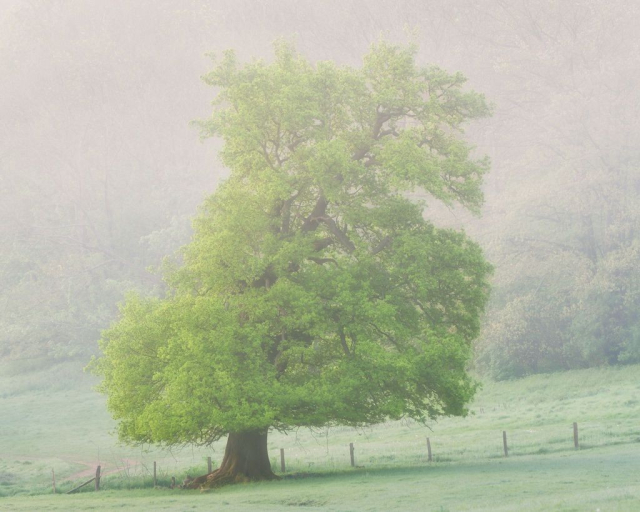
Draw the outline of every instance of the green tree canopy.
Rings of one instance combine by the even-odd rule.
[[[204,136],[220,136],[225,143],[220,155],[231,175],[204,204],[195,220],[193,241],[184,249],[182,265],[167,271],[170,291],[162,300],[129,295],[119,321],[104,333],[101,345],[104,354],[95,365],[123,440],[136,443],[209,443],[230,434],[222,467],[208,478],[209,485],[227,479],[272,477],[265,446],[267,430],[336,424],[364,425],[407,416],[419,420],[445,415],[463,415],[476,386],[465,370],[488,293],[488,267],[478,246],[461,232],[437,228],[423,217],[425,204],[410,200],[408,192],[420,191],[434,201],[461,205],[477,213],[482,201],[481,183],[489,161],[473,156],[472,148],[462,137],[464,123],[489,114],[483,95],[463,90],[464,77],[435,67],[421,68],[415,62],[416,49],[381,42],[372,47],[359,70],[324,61],[312,66],[287,43],[277,43],[273,64],[257,61],[241,66],[229,51],[204,80],[218,89],[212,117],[201,123]],[[240,464],[242,450],[251,463]]]

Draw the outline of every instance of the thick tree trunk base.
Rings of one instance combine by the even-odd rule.
[[[228,484],[279,479],[272,471],[267,448],[267,432],[250,431],[238,433],[230,433],[227,443],[223,460],[220,467],[211,473],[198,477],[188,484],[185,488],[194,489],[210,489],[220,487]]]

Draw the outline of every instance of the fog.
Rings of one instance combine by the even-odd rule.
[[[357,66],[370,44],[381,38],[401,43],[416,41],[420,48],[420,62],[462,72],[495,107],[492,119],[471,125],[468,132],[479,153],[491,156],[492,166],[481,220],[437,210],[427,214],[457,226],[463,225],[481,243],[496,266],[490,328],[493,338],[479,345],[531,344],[541,335],[553,340],[555,353],[527,355],[535,360],[514,373],[532,372],[538,364],[550,368],[599,364],[627,350],[618,346],[574,350],[569,355],[565,340],[580,311],[556,319],[543,305],[554,301],[552,311],[587,308],[599,262],[621,251],[637,251],[638,146],[638,7],[633,2],[3,2],[0,21],[1,353],[6,357],[94,354],[99,331],[112,321],[115,306],[127,288],[158,292],[159,278],[146,271],[189,239],[189,220],[226,173],[217,158],[214,139],[201,143],[191,121],[207,117],[213,93],[199,78],[213,66],[208,55],[235,48],[241,59],[270,58],[275,38],[292,38],[300,52],[313,61],[329,60]],[[519,321],[523,333],[515,335],[502,326]],[[480,350],[488,365],[500,364],[487,350]]]
[[[194,121],[208,118],[216,91],[201,80],[228,49],[235,49],[241,62],[273,58],[273,41],[286,38],[311,62],[330,61],[358,68],[371,45],[380,40],[417,45],[420,65],[433,64],[468,77],[466,88],[482,93],[492,106],[492,117],[469,123],[464,137],[475,145],[475,154],[490,156],[491,170],[484,182],[485,201],[480,216],[430,201],[424,215],[438,225],[461,229],[480,244],[494,268],[491,297],[470,364],[474,374],[500,380],[567,370],[640,363],[640,7],[639,3],[622,0],[488,0],[218,0],[62,1],[0,0],[0,360],[15,373],[71,361],[83,365],[98,352],[100,333],[118,317],[117,307],[130,289],[161,297],[165,290],[160,267],[191,239],[191,221],[201,204],[229,174],[219,160],[220,139],[202,139]]]

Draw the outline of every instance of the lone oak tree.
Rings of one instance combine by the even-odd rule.
[[[204,81],[219,88],[212,117],[200,124],[205,136],[220,136],[225,142],[221,157],[231,176],[204,203],[194,223],[193,239],[183,252],[183,263],[166,274],[170,292],[161,300],[130,295],[121,309],[121,319],[102,335],[102,356],[94,365],[123,440],[134,443],[209,444],[228,434],[227,448],[220,468],[192,484],[212,487],[226,482],[274,478],[267,450],[267,431],[338,424],[358,426],[406,417],[423,420],[441,415],[462,415],[476,387],[465,368],[488,294],[487,277],[490,271],[479,247],[462,233],[435,227],[423,217],[424,204],[409,199],[408,191],[477,212],[482,202],[481,182],[489,164],[485,158],[473,159],[471,146],[461,138],[463,123],[489,114],[483,95],[463,91],[464,77],[434,67],[422,68],[415,64],[416,49],[383,42],[373,46],[359,70],[322,61],[313,66],[286,43],[277,44],[273,64],[257,61],[241,66],[229,51]]]

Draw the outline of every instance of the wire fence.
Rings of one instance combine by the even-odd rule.
[[[430,433],[426,437],[423,431],[412,436],[404,435],[397,439],[378,439],[377,435],[364,433],[354,436],[352,430],[349,442],[342,434],[343,442],[333,441],[325,446],[308,447],[294,443],[285,450],[287,472],[300,472],[342,469],[350,465],[349,443],[354,442],[355,466],[370,468],[379,467],[419,465],[427,463],[443,463],[486,460],[495,458],[542,454],[575,450],[574,426],[570,424],[565,427],[539,427],[527,429],[515,429],[441,435]],[[604,446],[640,442],[640,429],[630,430],[627,425],[578,424],[577,441],[578,450]],[[280,469],[279,457],[271,454],[272,467],[275,471]],[[505,432],[507,449],[505,454]]]
[[[280,437],[270,443],[269,452],[273,472],[283,474],[315,473],[341,471],[351,467],[370,469],[392,467],[404,467],[488,460],[507,457],[530,456],[640,442],[640,428],[630,428],[628,424],[585,423],[562,426],[542,426],[528,429],[520,428],[466,432],[461,429],[447,434],[430,432],[425,437],[425,429],[418,426],[401,429],[385,424],[361,430],[343,427],[322,431],[299,432],[292,436]],[[168,456],[160,457],[156,454],[149,454],[152,458],[142,456],[136,460],[103,457],[100,489],[115,489],[159,486],[166,487],[179,487],[185,475],[193,477],[208,473],[222,461],[223,441],[212,449],[213,454],[204,456],[199,452],[192,451],[190,465],[185,465],[185,457]],[[63,492],[76,486],[79,480],[68,479],[58,482],[58,492]]]

